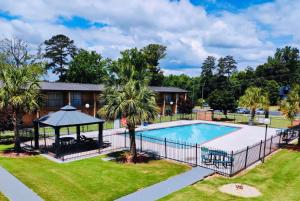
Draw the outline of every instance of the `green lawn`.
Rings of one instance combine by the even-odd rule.
[[[183,172],[190,168],[184,165],[173,163],[163,160],[158,160],[143,164],[122,164],[115,162],[104,162],[98,157],[62,164],[58,164],[48,160],[40,156],[32,156],[34,157],[20,158],[16,159],[0,157],[0,165],[4,167],[36,192],[44,199],[48,201],[59,201],[106,200],[113,200],[145,187],[156,183]]]
[[[0,191],[0,201],[8,201],[8,200]]]
[[[10,144],[6,145],[0,144],[0,152],[8,150],[14,147],[14,144]]]
[[[247,124],[249,120],[249,114],[247,115],[239,114],[235,114],[231,113],[227,115],[228,119],[226,119],[224,114],[222,113],[215,113],[214,116],[216,118],[221,118],[223,122],[224,121],[228,121],[232,123],[234,123]],[[277,128],[286,128],[290,125],[290,121],[281,116],[271,116],[269,117],[271,121],[270,123],[270,127]],[[264,115],[256,115],[255,118],[255,122],[258,123],[257,121],[257,117],[264,117]]]
[[[242,176],[238,176],[234,178],[225,178],[219,177],[215,178],[211,178],[188,187],[181,190],[162,199],[165,201],[169,200],[176,201],[186,200],[193,201],[230,201],[228,200],[237,201],[243,200],[260,201],[300,201],[300,176],[299,172],[300,162],[300,152],[285,150],[281,150],[266,161],[266,163],[258,166]],[[222,193],[218,191],[218,187],[228,183],[236,183],[236,182],[250,185],[255,187],[262,192],[262,196],[258,197],[259,198],[245,199],[239,198]]]

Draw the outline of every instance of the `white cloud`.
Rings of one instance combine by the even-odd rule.
[[[264,62],[268,55],[272,55],[276,47],[271,38],[291,35],[294,40],[289,42],[297,46],[300,42],[300,24],[298,23],[300,6],[300,2],[295,0],[281,0],[251,7],[238,13],[223,12],[217,16],[208,14],[203,7],[193,5],[187,0],[178,1],[158,0],[145,1],[135,0],[128,1],[118,0],[102,1],[82,0],[67,1],[51,0],[0,0],[0,11],[6,11],[19,18],[12,21],[0,19],[0,37],[9,37],[13,35],[24,39],[34,44],[38,44],[58,33],[66,34],[75,41],[77,46],[98,51],[105,56],[115,58],[119,56],[119,51],[133,47],[141,47],[151,43],[159,43],[168,46],[168,56],[162,63],[166,73],[178,73],[182,72],[194,75],[200,71],[187,66],[200,66],[203,60],[209,55],[213,55],[217,57],[228,55],[233,55],[239,62],[241,68],[251,65],[255,67],[258,64]],[[70,28],[57,24],[57,19],[60,15],[69,18],[73,16],[79,16],[94,22],[108,23],[108,26],[103,28],[79,29]],[[179,70],[178,66],[183,66]],[[171,67],[175,65],[176,69]]]

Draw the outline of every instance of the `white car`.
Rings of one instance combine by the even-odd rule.
[[[255,113],[258,115],[264,115],[265,113],[266,112],[262,109],[257,109]]]

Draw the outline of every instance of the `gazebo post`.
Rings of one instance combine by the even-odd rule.
[[[34,121],[34,144],[35,142],[34,147],[35,149],[39,149],[39,125],[38,121]]]
[[[55,131],[55,152],[57,158],[60,150],[60,127],[54,127]]]
[[[80,125],[77,125],[76,128],[77,140],[76,138],[78,144],[80,141]]]
[[[101,147],[103,143],[103,122],[102,122],[98,124],[98,138],[99,146]]]

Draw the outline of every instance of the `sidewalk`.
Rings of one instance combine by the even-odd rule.
[[[133,193],[118,199],[115,201],[152,201],[157,200],[166,196],[185,187],[195,183],[214,173],[214,171],[212,170],[200,167],[196,167],[191,170],[179,175],[172,177],[169,179],[165,181],[158,183],[146,188]]]
[[[14,201],[40,201],[44,200],[39,197],[39,196],[26,186],[20,181],[6,170],[0,166],[0,192],[2,192],[9,200]]]

